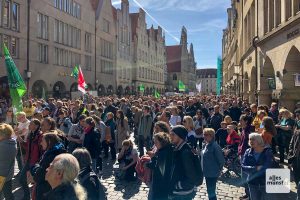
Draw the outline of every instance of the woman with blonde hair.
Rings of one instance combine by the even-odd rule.
[[[13,128],[8,124],[0,124],[0,176],[1,178],[5,177],[3,188],[0,188],[0,196],[4,195],[5,199],[10,200],[14,199],[14,197],[12,191],[12,181],[14,170],[15,163],[15,159],[17,152],[16,146],[16,142],[12,137],[14,133]]]
[[[232,119],[229,115],[227,115],[224,117],[224,121],[225,121],[227,125],[231,125]]]
[[[192,117],[188,116],[185,116],[183,119],[183,124],[185,128],[186,128],[188,132],[187,139],[187,143],[191,145],[195,150],[197,146],[196,134],[194,130],[194,123]]]
[[[289,150],[289,144],[291,140],[293,132],[293,128],[295,123],[296,122],[292,119],[293,115],[290,111],[284,108],[283,108],[279,110],[279,115],[282,116],[279,122],[280,123],[274,126],[277,128],[278,136],[276,137],[278,146],[279,146],[280,160],[281,163],[285,162],[284,161],[284,155],[285,149],[287,154],[288,154]]]

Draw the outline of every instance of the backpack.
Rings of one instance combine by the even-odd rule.
[[[194,186],[199,186],[203,184],[203,170],[201,164],[201,156],[199,155],[198,154],[194,149],[191,149],[191,151],[193,154],[193,163],[196,173],[196,180],[197,180],[194,184],[196,185]]]
[[[99,179],[97,175],[92,171],[91,172],[87,174],[81,179],[80,180],[81,185],[84,185],[84,182],[91,178],[94,178],[92,179],[96,180],[96,185],[98,193],[98,199],[100,200],[104,199],[102,200],[107,200],[106,194],[104,190],[104,188]]]
[[[152,174],[150,169],[144,167],[145,164],[150,162],[151,160],[151,158],[147,155],[145,155],[141,157],[138,161],[135,168],[138,178],[147,185],[150,185]]]

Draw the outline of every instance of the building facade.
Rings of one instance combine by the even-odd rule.
[[[217,76],[217,69],[211,68],[213,69],[197,69],[196,72],[196,82],[199,87],[197,88],[197,92],[201,93],[199,94],[209,95],[211,94],[216,95]]]
[[[165,85],[164,74],[166,65],[165,52],[165,39],[163,35],[161,27],[154,29],[153,26],[149,29],[147,29],[146,19],[145,13],[141,8],[138,13],[130,13],[131,23],[132,36],[133,50],[133,64],[132,66],[133,70],[132,77],[133,87],[135,88],[135,92],[138,92],[141,85],[143,85],[145,89],[144,94],[153,94],[155,90],[161,93],[165,91]]]
[[[187,35],[187,31],[185,27],[183,27],[181,33],[181,39],[179,45],[169,46],[166,47],[167,68],[168,76],[167,87],[167,91],[177,92],[179,91],[178,87],[179,81],[182,81],[186,87],[187,91],[195,91],[196,87],[196,63],[194,57],[193,43],[191,44],[189,50],[188,48]]]
[[[299,69],[300,59],[300,37],[299,33],[300,23],[300,0],[263,0],[261,1],[247,0],[238,1],[234,0],[231,8],[236,15],[228,15],[228,22],[235,21],[237,25],[232,29],[230,22],[224,31],[223,42],[223,73],[224,79],[223,90],[230,89],[238,93],[237,87],[229,87],[232,82],[230,73],[235,75],[237,85],[242,85],[240,92],[243,96],[253,102],[270,105],[272,101],[280,102],[279,104],[293,110],[296,102],[300,99],[299,97],[300,87],[295,84],[297,75],[300,71]],[[237,45],[230,45],[233,43]]]
[[[1,16],[5,23],[0,27],[1,38],[8,46],[18,67],[21,74],[26,79],[29,92],[34,96],[38,97],[42,97],[43,93],[49,96],[58,97],[69,97],[73,91],[77,90],[76,80],[70,76],[72,70],[75,65],[81,66],[87,83],[90,90],[98,90],[100,94],[113,93],[116,86],[114,65],[116,58],[114,53],[115,43],[115,32],[113,24],[113,16],[111,6],[111,2],[107,0],[102,1],[92,0],[87,3],[83,0],[58,0],[48,1],[44,0],[20,1],[12,1],[1,1],[3,5],[7,8],[6,13]],[[6,71],[0,69],[0,77],[5,77]],[[5,66],[2,60],[1,66]],[[29,6],[26,2],[30,2]],[[26,27],[30,27],[29,31]]]

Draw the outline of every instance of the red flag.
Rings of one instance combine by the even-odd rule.
[[[86,85],[83,74],[81,70],[80,65],[79,67],[78,82],[78,90],[82,92],[84,94],[86,93],[86,89],[85,91]]]

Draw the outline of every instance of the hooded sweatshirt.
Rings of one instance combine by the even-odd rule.
[[[13,139],[8,139],[0,141],[0,176],[3,176],[7,178],[6,181],[11,180],[13,176],[14,172],[14,168],[13,168],[15,163],[15,159],[17,152],[16,145],[16,141]]]

